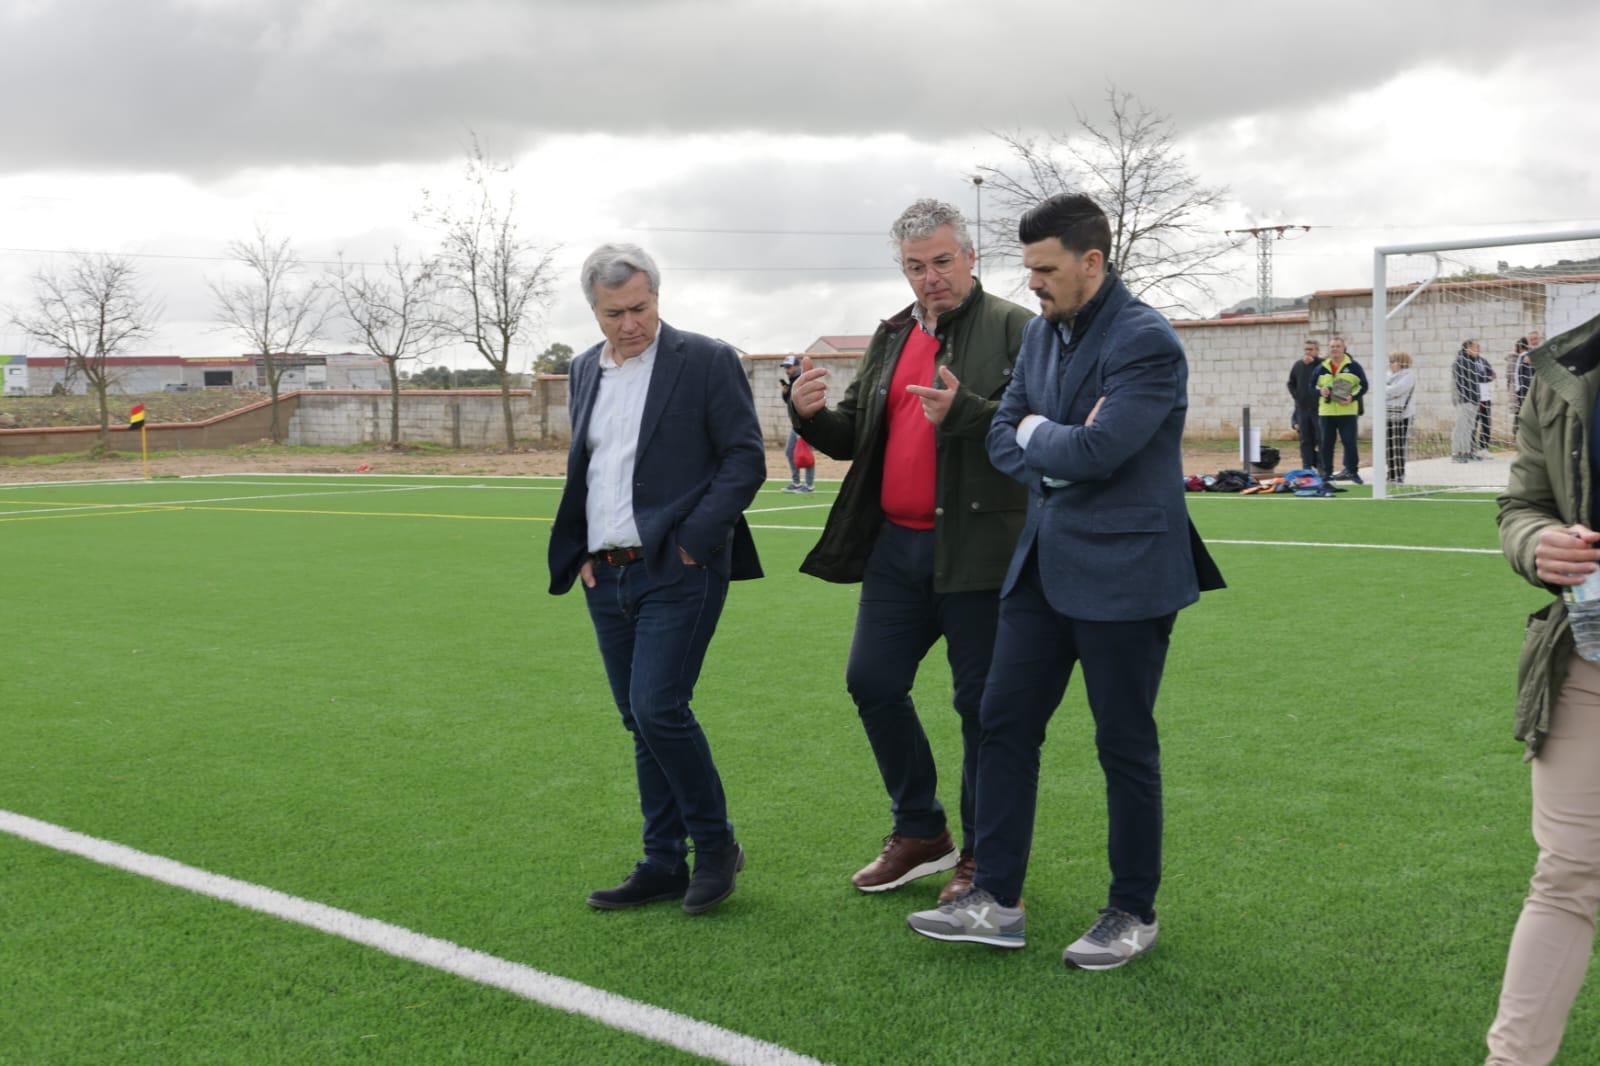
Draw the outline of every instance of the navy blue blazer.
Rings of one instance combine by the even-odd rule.
[[[1221,576],[1188,519],[1184,493],[1180,447],[1187,406],[1187,364],[1177,334],[1165,317],[1134,297],[1114,274],[1078,316],[1071,344],[1064,342],[1056,326],[1041,316],[1028,325],[1014,370],[987,437],[988,450],[995,467],[1029,486],[1028,516],[1001,592],[1002,598],[1012,590],[1030,553],[1036,551],[1044,591],[1052,609],[1069,618],[1092,621],[1131,621],[1162,617],[1196,601],[1202,589],[1223,587]],[[1025,415],[1037,413],[1051,421],[1036,428],[1025,451],[1017,445],[1016,428]],[[1095,403],[1104,400],[1091,425],[1084,424]],[[1048,486],[1044,478],[1068,482],[1064,487]]]
[[[699,563],[733,580],[762,577],[758,556],[743,513],[766,478],[764,442],[747,377],[733,349],[721,342],[662,324],[641,422],[632,495],[635,518],[645,555],[643,563],[658,583],[680,581],[684,566],[677,553],[680,545]],[[569,404],[572,426],[566,481],[552,529],[548,552],[551,594],[563,594],[572,586],[588,554],[586,510],[589,424],[600,382],[599,360],[603,342],[574,358],[569,373]]]

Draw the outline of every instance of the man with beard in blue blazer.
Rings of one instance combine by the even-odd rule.
[[[1039,204],[1022,218],[1019,231],[1030,287],[1040,299],[1043,314],[1028,325],[1012,378],[987,435],[994,465],[1030,488],[1027,519],[1003,586],[995,650],[981,708],[974,888],[951,904],[910,916],[911,929],[928,937],[1011,948],[1024,947],[1023,882],[1032,841],[1040,755],[1047,724],[1063,696],[1074,666],[1080,663],[1108,799],[1110,891],[1098,920],[1063,953],[1067,966],[1091,970],[1113,969],[1154,946],[1158,931],[1154,902],[1161,873],[1162,795],[1155,703],[1176,611],[1198,600],[1200,590],[1223,587],[1221,577],[1188,519],[1182,484],[1181,441],[1186,412],[1187,367],[1183,349],[1166,317],[1133,296],[1109,263],[1110,229],[1104,212],[1087,196],[1060,194]]]
[[[659,270],[649,255],[634,245],[604,245],[587,258],[580,281],[606,340],[574,359],[569,378],[572,431],[567,477],[549,543],[550,593],[560,595],[581,581],[614,698],[632,738],[643,819],[643,859],[619,886],[592,892],[588,904],[610,911],[675,899],[692,915],[709,910],[730,895],[745,857],[728,819],[724,789],[703,730],[688,705],[731,581],[762,576],[744,512],[766,477],[764,443],[747,378],[731,346],[661,323],[658,312]],[[694,841],[695,859],[691,877],[686,839]]]

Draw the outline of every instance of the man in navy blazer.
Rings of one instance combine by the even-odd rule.
[[[637,245],[604,245],[591,254],[582,267],[581,284],[606,339],[573,360],[569,379],[572,432],[567,478],[549,542],[550,593],[560,595],[581,581],[613,696],[633,740],[643,825],[644,857],[620,885],[591,893],[588,905],[607,911],[680,898],[685,912],[704,913],[730,895],[745,858],[728,820],[725,793],[705,735],[688,705],[731,581],[760,577],[762,572],[743,512],[766,477],[764,444],[747,377],[729,345],[667,326],[658,316],[659,269]],[[689,873],[686,838],[694,840],[695,866]]]
[[[1187,367],[1182,346],[1167,319],[1132,295],[1109,265],[1110,229],[1103,211],[1086,195],[1058,195],[1032,208],[1019,226],[1030,287],[1041,300],[1042,316],[1029,323],[1013,375],[987,436],[991,461],[1030,489],[1028,516],[1003,586],[995,652],[982,703],[977,806],[976,875],[971,893],[943,907],[911,916],[910,927],[931,938],[1023,947],[1022,887],[1032,840],[1041,745],[1075,665],[1080,662],[1107,789],[1111,883],[1107,904],[1089,930],[1063,953],[1067,966],[1094,970],[1114,968],[1152,947],[1158,932],[1154,903],[1161,872],[1162,802],[1158,736],[1153,711],[1176,612],[1223,582],[1188,518],[1183,492],[1180,443],[1186,414]]]

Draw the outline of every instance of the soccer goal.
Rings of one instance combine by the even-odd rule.
[[[1515,449],[1515,426],[1529,379],[1523,352],[1600,314],[1600,228],[1581,231],[1379,247],[1374,250],[1371,360],[1366,368],[1372,389],[1366,408],[1371,417],[1374,498],[1399,497],[1455,491],[1490,491],[1506,486]]]

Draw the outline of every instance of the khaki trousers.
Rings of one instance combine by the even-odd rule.
[[[1594,941],[1596,911],[1600,904],[1600,666],[1573,655],[1567,678],[1553,711],[1551,732],[1532,766],[1533,834],[1540,850],[1528,895],[1513,935],[1497,1015],[1488,1033],[1488,1066],[1528,1066],[1550,1062],[1559,1048],[1570,1009],[1585,976]]]

